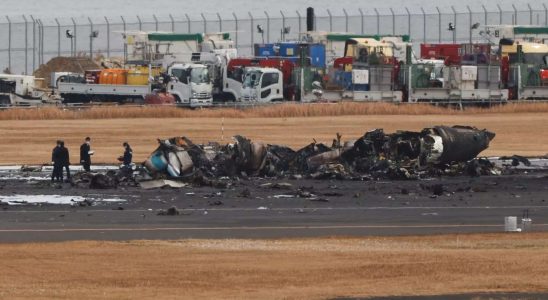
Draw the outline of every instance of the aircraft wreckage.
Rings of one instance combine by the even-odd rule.
[[[330,146],[314,142],[297,151],[287,147],[278,145],[269,145],[259,142],[252,141],[242,136],[234,136],[234,143],[223,145],[212,143],[201,145],[195,144],[187,137],[177,137],[166,140],[159,140],[159,146],[145,162],[144,166],[153,178],[165,176],[175,178],[183,178],[199,172],[203,176],[210,178],[248,176],[273,177],[291,175],[309,175],[314,178],[340,177],[349,178],[365,176],[397,178],[412,178],[423,172],[435,170],[442,171],[452,166],[469,162],[488,147],[495,134],[491,132],[471,127],[457,126],[452,127],[438,126],[430,128],[426,128],[419,132],[404,131],[388,134],[381,129],[370,131],[357,140],[343,143],[339,134]]]
[[[296,151],[286,146],[272,145],[253,141],[238,135],[233,137],[233,143],[223,145],[213,142],[206,144],[196,144],[186,137],[176,137],[165,140],[158,140],[159,146],[133,175],[121,172],[117,174],[117,178],[102,174],[106,187],[130,179],[140,183],[150,180],[168,180],[172,183],[179,182],[201,185],[213,185],[221,179],[256,177],[283,177],[325,179],[348,179],[361,180],[385,178],[390,179],[416,179],[424,177],[448,174],[466,174],[474,176],[495,174],[494,166],[487,159],[476,159],[477,155],[488,147],[495,134],[484,129],[462,126],[437,126],[417,131],[399,131],[388,134],[381,129],[377,129],[367,132],[355,141],[342,142],[338,133],[331,146],[321,143],[314,142]],[[97,185],[97,180],[92,181]]]

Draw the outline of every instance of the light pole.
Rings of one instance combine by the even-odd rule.
[[[472,44],[472,36],[473,30],[475,30],[479,28],[480,24],[481,23],[474,23],[470,28],[470,32],[469,36],[470,38],[469,43]]]
[[[264,43],[264,30],[261,24],[257,25],[257,30],[260,35],[261,33],[262,41],[263,45]]]
[[[457,43],[456,42],[456,28],[455,26],[451,21],[448,25],[448,31],[451,31],[452,32],[453,40],[453,44]]]
[[[71,57],[74,56],[74,47],[73,40],[75,36],[73,32],[71,31],[73,30],[68,29],[65,33],[67,38],[69,38],[71,43]]]
[[[90,34],[89,39],[90,37],[90,59],[94,60],[93,59],[93,39],[98,37],[99,33],[98,31],[92,31]]]
[[[291,27],[289,26],[285,27],[284,27],[280,30],[281,32],[281,39],[283,43],[285,40],[286,35],[290,33],[291,29]]]

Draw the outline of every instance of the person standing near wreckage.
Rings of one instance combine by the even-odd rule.
[[[63,156],[61,145],[61,141],[57,139],[57,143],[56,146],[52,151],[52,158],[51,160],[53,165],[53,169],[52,173],[51,178],[52,183],[57,180],[62,182],[63,166],[62,156]]]
[[[81,145],[80,150],[80,162],[83,167],[85,171],[90,172],[91,162],[91,156],[94,152],[91,149],[90,145],[91,141],[91,137],[85,137],[85,142]]]
[[[60,171],[61,175],[61,180],[63,177],[63,168],[65,168],[66,169],[67,177],[66,177],[69,182],[71,178],[70,171],[70,157],[68,148],[65,147],[64,142],[65,141],[60,141],[61,153],[61,160],[62,166]]]
[[[130,168],[130,166],[132,162],[132,156],[133,154],[132,149],[127,141],[123,143],[124,151],[123,156],[119,157],[118,160],[122,162],[123,166],[121,167],[126,168]]]

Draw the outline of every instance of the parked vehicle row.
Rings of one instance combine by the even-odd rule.
[[[501,38],[494,45],[492,34],[495,30],[489,27],[489,43],[461,44],[421,44],[419,56],[414,51],[408,36],[377,36],[307,32],[299,40],[254,45],[254,57],[240,57],[228,33],[200,34],[189,34],[146,32],[123,32],[126,50],[123,67],[84,71],[83,75],[67,72],[55,72],[51,74],[51,94],[46,87],[38,87],[40,80],[32,76],[0,75],[0,100],[4,105],[37,101],[46,102],[59,99],[64,103],[116,102],[125,103],[174,104],[191,107],[207,107],[219,102],[256,102],[333,100],[408,102],[501,102],[530,99],[548,99],[548,46],[541,40],[546,28],[502,30]]]

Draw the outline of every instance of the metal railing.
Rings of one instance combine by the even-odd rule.
[[[121,33],[127,31],[159,31],[185,33],[212,32],[230,32],[241,56],[252,55],[253,43],[278,41],[283,37],[294,40],[299,38],[299,34],[306,30],[306,14],[302,12],[265,12],[261,15],[241,12],[228,14],[212,13],[195,15],[141,16],[130,17],[126,16],[93,18],[55,18],[47,19],[24,15],[20,17],[6,16],[4,22],[0,23],[0,40],[5,41],[0,48],[0,67],[16,74],[29,74],[55,56],[81,56],[98,55],[123,57],[124,48]],[[409,35],[415,44],[431,42],[458,42],[478,41],[482,39],[478,30],[470,30],[472,24],[493,25],[511,24],[548,26],[548,8],[546,3],[538,2],[533,5],[529,4],[516,4],[506,8],[498,5],[475,7],[433,7],[426,9],[422,7],[401,7],[397,9],[360,9],[348,12],[345,8],[338,12],[316,8],[316,31],[347,32],[363,34],[378,34]],[[257,33],[256,25],[260,25],[265,29],[263,34]],[[450,32],[447,28],[447,23],[453,23],[455,30]],[[291,27],[289,34],[284,34],[283,28]]]

